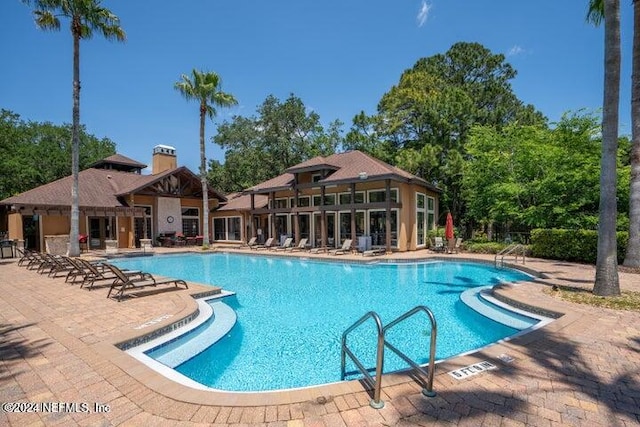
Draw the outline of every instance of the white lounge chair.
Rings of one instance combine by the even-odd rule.
[[[293,238],[286,238],[282,245],[280,246],[276,246],[271,248],[271,250],[279,251],[282,250],[286,250],[292,247]]]
[[[299,242],[297,246],[293,246],[289,248],[284,249],[292,252],[298,250],[305,250],[308,240],[307,238],[302,238]]]
[[[257,237],[253,236],[248,242],[244,243],[241,244],[238,248],[251,248],[257,245]]]
[[[463,239],[461,238],[456,238],[454,244],[449,246],[449,253],[458,253],[461,247],[461,246]]]
[[[352,243],[352,239],[345,239],[341,248],[332,251],[330,252],[334,255],[339,255],[344,254],[350,251],[351,249]]]
[[[447,249],[445,245],[442,237],[435,237],[434,240],[434,245],[430,249],[436,252],[443,252]]]
[[[373,256],[382,255],[386,254],[386,248],[384,247],[376,247],[378,248],[373,248],[369,250],[365,250],[363,253],[363,256]]]
[[[267,239],[265,243],[261,245],[259,244],[253,246],[250,248],[256,250],[267,249],[273,247],[274,238],[271,237]]]

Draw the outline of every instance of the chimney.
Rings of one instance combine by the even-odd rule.
[[[177,168],[177,158],[175,152],[175,148],[170,146],[164,145],[157,145],[153,148],[152,169],[152,174],[157,174],[168,170]]]

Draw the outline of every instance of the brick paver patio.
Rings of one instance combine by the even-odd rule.
[[[526,266],[546,275],[537,282],[505,287],[496,291],[501,297],[564,314],[560,319],[531,333],[437,365],[434,398],[423,397],[419,386],[407,374],[385,375],[383,382],[384,409],[376,410],[369,407],[369,396],[358,381],[277,393],[225,393],[194,390],[167,380],[112,345],[193,314],[196,305],[191,295],[206,288],[192,283],[189,288],[148,294],[119,303],[106,299],[106,289],[86,290],[17,266],[16,260],[0,260],[0,402],[32,402],[30,406],[4,406],[0,413],[0,425],[107,425],[152,426],[173,425],[300,426],[412,426],[416,425],[461,426],[559,426],[563,425],[606,426],[635,426],[640,424],[640,317],[638,312],[615,311],[562,302],[542,292],[550,283],[592,287],[594,266],[528,259]],[[479,361],[488,361],[498,367],[458,381],[447,372]],[[622,289],[640,291],[640,275],[620,273]],[[392,255],[406,257],[427,256],[426,252]],[[505,363],[498,356],[506,354],[514,361]],[[23,413],[11,412],[18,408],[32,411]],[[45,401],[49,407],[34,404]]]

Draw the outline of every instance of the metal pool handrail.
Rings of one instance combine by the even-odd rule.
[[[370,311],[353,324],[343,333],[341,341],[341,379],[344,380],[346,375],[346,355],[348,355],[356,366],[369,382],[374,391],[373,399],[370,402],[370,406],[376,409],[380,409],[384,407],[384,402],[380,400],[381,388],[382,371],[384,363],[384,350],[386,346],[395,353],[409,365],[427,378],[427,382],[426,386],[422,391],[423,395],[433,398],[436,394],[433,390],[433,381],[435,366],[435,361],[437,330],[437,326],[435,317],[429,308],[425,306],[416,306],[383,327],[380,318],[377,313]],[[388,330],[420,311],[425,312],[429,318],[431,325],[429,367],[427,371],[386,340],[385,335]],[[376,324],[377,330],[377,351],[375,380],[353,352],[347,346],[347,335],[370,318],[373,318]]]
[[[384,402],[380,399],[381,391],[381,384],[382,370],[384,363],[384,334],[381,320],[377,313],[372,311],[367,313],[352,325],[343,333],[341,341],[341,379],[345,380],[346,359],[346,355],[348,355],[361,372],[371,384],[374,390],[374,394],[373,398],[370,402],[370,406],[376,409],[380,409],[384,406]],[[370,318],[373,318],[376,324],[377,332],[377,349],[376,366],[375,381],[356,356],[347,346],[347,335]]]
[[[427,386],[422,391],[423,395],[433,398],[436,394],[433,390],[433,382],[435,366],[436,343],[437,333],[437,325],[434,314],[427,306],[417,306],[398,317],[383,328],[383,338],[387,331],[408,318],[421,311],[426,313],[431,323],[429,361],[429,367],[427,371],[386,340],[386,338],[383,340],[385,345],[408,364],[427,378]]]
[[[524,266],[526,259],[526,247],[521,244],[515,243],[508,246],[496,254],[494,258],[494,262],[496,267],[504,267],[504,258],[509,255],[515,255],[515,260],[516,264],[518,261],[519,251],[522,258],[522,262]]]

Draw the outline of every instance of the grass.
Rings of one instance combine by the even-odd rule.
[[[564,300],[576,303],[611,309],[619,310],[636,311],[640,312],[640,292],[635,292],[623,291],[620,296],[612,297],[603,297],[594,295],[591,291],[587,289],[565,286],[555,286],[545,291],[545,293]]]

